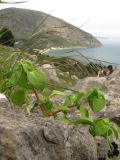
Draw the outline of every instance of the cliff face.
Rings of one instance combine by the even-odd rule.
[[[96,47],[101,45],[101,43],[90,34],[62,20],[42,12],[25,9],[12,8],[8,8],[6,9],[0,10],[0,25],[3,26],[7,26],[11,29],[15,36],[17,40],[24,40],[29,37],[32,33],[39,32],[39,36],[37,38],[37,43],[36,46],[41,48],[56,47]],[[36,43],[36,39],[35,38],[33,43]]]

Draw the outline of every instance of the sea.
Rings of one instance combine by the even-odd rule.
[[[70,48],[54,50],[55,49],[50,50],[48,54],[51,56],[58,57],[67,57],[75,59],[82,62],[89,62],[91,61],[103,63],[106,65],[112,65],[116,67],[116,66],[120,66],[120,40],[118,39],[116,39],[110,40],[106,38],[107,39],[101,40],[102,46],[95,48]]]

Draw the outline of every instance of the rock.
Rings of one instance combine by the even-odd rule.
[[[40,117],[38,113],[33,113],[30,115],[25,114],[25,113],[20,110],[17,110],[10,108],[10,104],[8,102],[6,98],[2,98],[7,102],[4,105],[0,98],[0,160],[97,160],[97,152],[93,137],[89,134],[87,130],[84,130],[78,126],[70,126],[66,125],[63,123],[55,120],[51,117],[52,118],[44,118]]]
[[[84,92],[85,91],[86,91],[91,88],[95,87],[101,89],[101,90],[106,92],[108,89],[106,83],[106,78],[104,77],[87,77],[81,80],[82,79],[80,79],[73,88],[74,89],[78,91]]]
[[[105,111],[105,116],[107,117],[116,123],[117,123],[117,124],[120,128],[120,68],[117,68],[112,74],[107,77],[107,85],[109,89],[107,93],[106,92],[108,99],[107,98],[108,102],[107,107]]]
[[[104,94],[107,101],[106,106],[101,112],[93,114],[91,111],[90,114],[93,118],[99,117],[103,117],[108,118],[112,121],[117,124],[118,131],[120,132],[120,68],[117,68],[113,73],[106,77],[88,77],[78,81],[76,85],[73,87],[74,89],[79,91],[84,92],[91,88],[96,87],[103,91]],[[101,160],[105,159],[105,154],[106,146],[104,140],[100,139],[99,143],[97,143],[98,147],[98,159]],[[110,159],[118,155],[120,151],[120,144],[119,140],[111,139],[111,141],[114,146],[114,152],[111,152],[109,149],[109,154],[107,155],[111,158]]]
[[[109,102],[109,104],[104,111],[104,116],[110,119],[114,122],[120,127],[120,98],[113,98],[112,101]]]
[[[6,110],[8,107],[10,110],[11,106],[10,103],[5,95],[0,93],[0,107],[1,111],[4,110]]]
[[[120,94],[120,68],[117,68],[113,73],[106,77],[88,77],[78,81],[76,85],[72,88],[81,92],[84,92],[91,88],[96,87],[103,91],[103,92],[105,96],[107,101],[106,108],[105,108],[99,113],[94,115],[102,117],[106,117],[117,123],[118,126],[120,126]]]
[[[46,73],[47,77],[50,81],[60,83],[60,81],[57,74],[55,69],[53,69],[53,66],[49,64],[44,64],[43,66],[42,64],[43,71]]]
[[[72,80],[77,81],[79,80],[77,76],[75,75],[73,75],[71,76]]]
[[[110,88],[111,91],[115,93],[115,92],[119,94],[120,96],[120,86],[119,88],[120,82],[120,69],[119,68],[115,70],[112,74],[107,77],[108,84]]]
[[[35,55],[29,55],[29,59],[32,61],[36,62],[37,60],[37,56]]]
[[[0,93],[0,100],[6,100],[7,102],[7,99],[5,95]]]

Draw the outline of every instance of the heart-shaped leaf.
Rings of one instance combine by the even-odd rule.
[[[10,96],[11,99],[14,104],[21,107],[24,103],[25,101],[25,91],[24,90],[20,88],[15,88],[17,89],[13,90]]]
[[[39,70],[40,71],[37,70],[33,70],[35,71],[28,72],[27,75],[28,80],[31,85],[35,88],[41,91],[43,91],[44,87],[45,89],[46,82],[46,78],[43,72]]]

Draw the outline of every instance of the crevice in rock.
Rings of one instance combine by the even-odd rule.
[[[114,143],[116,142],[111,142],[112,147],[113,145],[113,150],[108,150],[108,158],[110,159],[117,158],[120,153],[119,149],[118,144]],[[106,160],[106,158],[104,157],[99,157],[98,160]],[[100,145],[99,143],[98,146]]]
[[[109,150],[108,153],[108,157],[110,158],[117,157],[118,156],[120,152],[119,149],[118,144],[117,144],[114,142],[111,143],[113,147],[113,151]]]
[[[49,143],[57,145],[58,144],[54,141],[50,140],[50,138],[48,138],[45,134],[44,130],[43,128],[42,133],[43,137],[47,143]]]
[[[24,135],[26,140],[28,144],[31,149],[31,151],[35,156],[37,153],[37,152],[34,147],[33,144],[34,144],[32,139],[34,139],[34,137],[31,138],[30,134],[29,136],[28,133],[24,132],[22,134]]]

